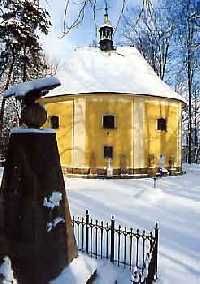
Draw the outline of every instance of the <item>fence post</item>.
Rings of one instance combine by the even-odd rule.
[[[111,221],[111,245],[110,260],[112,262],[114,262],[114,249],[115,245],[114,243],[114,239],[115,235],[114,237],[115,231],[115,223],[114,216],[112,216]]]
[[[89,244],[89,213],[87,209],[86,212],[86,252],[88,255],[89,252],[89,248],[88,250]]]
[[[157,280],[158,263],[158,248],[159,232],[159,224],[157,223],[156,222],[155,233],[156,244],[155,249],[155,274],[154,274]]]

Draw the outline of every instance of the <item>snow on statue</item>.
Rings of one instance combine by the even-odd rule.
[[[2,240],[0,248],[0,254],[5,256],[4,262],[9,260],[10,269],[12,266],[14,276],[19,284],[37,284],[58,283],[61,275],[67,280],[70,267],[79,266],[83,261],[78,254],[70,215],[68,202],[65,191],[65,187],[56,140],[56,134],[54,130],[50,129],[40,129],[47,119],[47,113],[43,106],[34,101],[61,84],[56,77],[49,77],[19,84],[13,86],[3,94],[5,97],[14,96],[22,101],[23,106],[21,117],[23,122],[28,128],[18,128],[11,132],[6,163],[1,188],[1,205],[0,209],[2,214],[1,223],[0,240]],[[95,265],[84,265],[88,268],[82,283],[86,283],[87,281],[95,271]],[[77,269],[81,275],[82,269]],[[4,281],[7,276],[3,273]]]

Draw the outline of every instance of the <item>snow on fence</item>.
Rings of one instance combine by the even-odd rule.
[[[153,232],[141,231],[138,229],[134,231],[133,228],[127,229],[127,227],[116,226],[114,218],[112,218],[110,223],[96,220],[93,220],[89,215],[88,210],[86,210],[86,217],[73,217],[72,221],[73,223],[75,236],[79,250],[95,258],[105,258],[114,264],[128,268],[131,270],[133,276],[131,282],[136,283],[151,284],[157,277],[157,268],[158,246],[158,236],[159,230],[157,223]]]

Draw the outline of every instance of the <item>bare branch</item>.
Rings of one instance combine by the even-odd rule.
[[[126,6],[126,4],[127,0],[122,0],[122,5],[119,17],[118,18],[116,26],[114,30],[114,34],[115,34],[118,28],[120,22],[124,13]]]
[[[70,1],[71,0],[66,0],[66,2],[64,14],[64,23],[63,32],[63,36],[67,35],[72,29],[76,27],[81,23],[84,18],[85,13],[85,9],[87,5],[87,4],[91,2],[91,0],[85,0],[80,3],[76,2],[73,2],[73,4],[77,5],[81,5],[81,6],[78,13],[77,17],[72,22],[69,26],[66,21],[68,9],[69,9]]]
[[[96,8],[97,0],[86,0],[80,1],[66,0],[65,4],[64,15],[63,32],[63,36],[67,35],[71,30],[80,25],[80,24],[83,20],[85,16],[85,11],[87,6],[90,6],[91,10],[92,8],[92,13],[95,24],[95,29],[96,27]],[[67,23],[68,14],[71,5],[75,5],[79,6],[78,11],[78,13],[75,18],[72,22],[71,24]],[[116,25],[114,32],[114,34],[117,30],[123,15],[125,11],[127,0],[122,0],[122,4],[120,12]]]

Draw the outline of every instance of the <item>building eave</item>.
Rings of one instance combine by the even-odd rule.
[[[52,99],[55,99],[61,97],[61,98],[66,97],[73,98],[71,97],[84,96],[101,95],[111,95],[126,96],[139,97],[137,96],[146,97],[150,97],[155,99],[157,98],[165,100],[170,100],[177,101],[181,102],[184,106],[186,105],[186,101],[184,100],[185,99],[181,100],[177,98],[165,97],[156,95],[148,94],[140,94],[138,93],[136,94],[128,92],[127,93],[111,92],[100,92],[96,91],[98,92],[92,92],[72,93],[68,93],[56,95],[47,96],[43,97],[42,101],[48,101]]]

